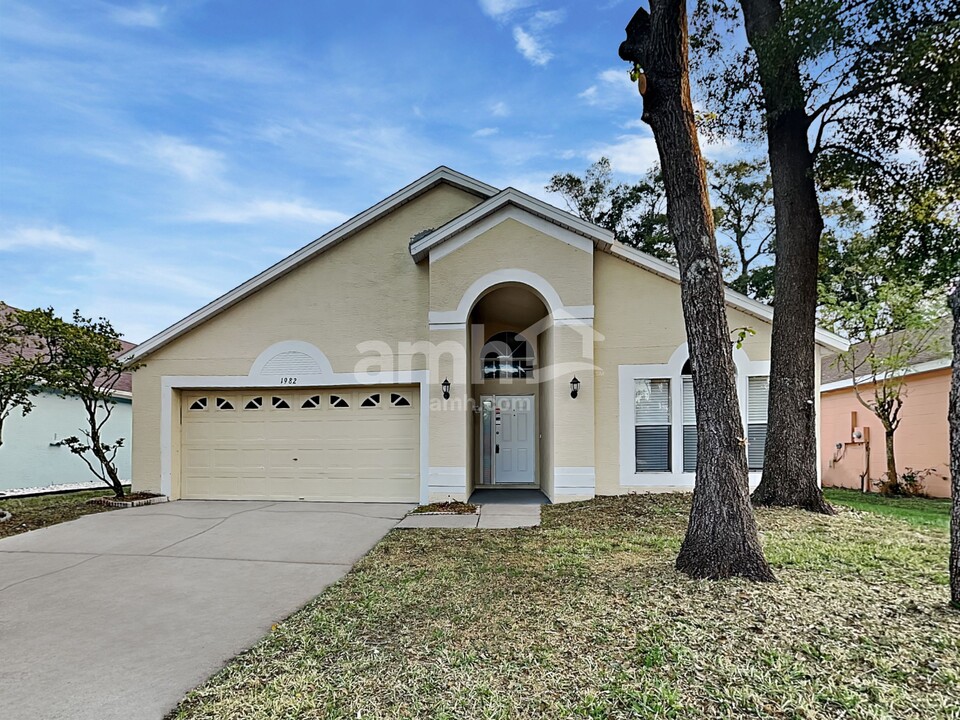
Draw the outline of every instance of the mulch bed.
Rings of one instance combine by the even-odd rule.
[[[413,511],[414,514],[476,514],[477,510],[477,506],[472,504],[458,501],[447,501],[420,506]]]

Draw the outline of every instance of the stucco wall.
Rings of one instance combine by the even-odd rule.
[[[50,444],[72,435],[79,435],[86,424],[84,411],[78,401],[43,392],[34,399],[35,408],[25,418],[17,412],[11,414],[4,423],[3,444],[0,448],[0,490],[21,487],[37,487],[55,484],[89,482],[97,479],[82,461],[65,447],[54,447]],[[130,445],[132,426],[131,402],[121,398],[115,405],[104,432],[105,441],[111,442],[120,437],[125,438],[125,445],[118,453],[116,463],[121,479],[129,479],[131,471],[131,454]]]
[[[334,372],[353,372],[362,354],[357,345],[368,341],[401,356],[395,359],[415,370],[427,368],[428,358],[412,346],[405,350],[399,345],[429,340],[427,317],[429,291],[427,266],[413,264],[408,248],[411,237],[425,229],[438,227],[477,204],[480,198],[447,185],[439,185],[343,242],[335,246],[194,329],[148,357],[145,366],[134,375],[134,391],[138,400],[134,414],[133,481],[138,489],[160,490],[160,377],[172,375],[247,375],[256,357],[271,344],[287,340],[303,340],[316,346],[329,358]],[[178,469],[179,407],[173,407],[173,474]],[[173,477],[174,493],[178,484]]]
[[[949,446],[947,418],[950,377],[949,368],[910,376],[907,385],[907,392],[901,413],[902,421],[894,437],[897,464],[900,474],[908,468],[919,469],[933,468],[936,474],[925,481],[927,493],[935,497],[950,497]],[[866,445],[849,443],[851,412],[857,412],[857,425],[870,428],[869,476],[873,482],[886,472],[886,460],[884,430],[878,418],[860,404],[851,388],[824,392],[821,397],[822,418],[821,447],[822,481],[825,486],[860,489],[860,477],[867,466]],[[838,442],[844,446],[839,450],[835,447]],[[877,491],[871,482],[870,491]]]
[[[619,459],[619,400],[618,369],[620,365],[666,363],[686,338],[678,284],[604,253],[596,253],[594,281],[595,329],[598,334],[595,353],[596,363],[603,373],[596,378],[596,448],[597,494],[618,494],[638,489],[621,486]],[[743,349],[752,361],[769,360],[770,326],[767,322],[727,306],[728,320],[731,328],[750,327],[756,334],[744,340]]]

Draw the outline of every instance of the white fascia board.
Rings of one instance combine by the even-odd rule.
[[[615,243],[605,249],[608,253],[679,284],[681,279],[679,269],[675,266],[638,250],[619,243]],[[773,323],[773,307],[748,297],[725,286],[725,303],[767,323]],[[817,326],[815,333],[815,342],[824,347],[840,352],[848,350],[850,346],[849,340]]]
[[[500,209],[508,205],[513,205],[532,214],[593,241],[596,247],[608,248],[613,242],[615,237],[612,232],[581,219],[513,188],[506,188],[498,194],[459,216],[436,230],[411,244],[410,251],[413,258],[418,263],[427,258],[431,250]]]
[[[454,186],[484,198],[488,198],[497,194],[498,189],[441,165],[431,172],[347,221],[289,256],[139,345],[121,358],[126,363],[142,358],[272,282],[321,253],[350,237],[402,205],[414,199],[442,182],[446,182]]]
[[[947,356],[942,358],[913,365],[896,374],[904,376],[908,376],[950,367],[952,363],[952,357]],[[841,389],[853,387],[855,381],[851,378],[847,378],[821,385],[820,393]],[[856,384],[860,385],[873,383],[873,378],[870,374],[857,377]],[[877,376],[877,381],[883,381],[891,377],[895,373],[885,372]]]

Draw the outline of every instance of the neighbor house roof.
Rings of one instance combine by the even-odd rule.
[[[330,248],[352,236],[402,205],[416,198],[441,183],[446,183],[483,198],[482,202],[439,228],[427,230],[411,239],[410,251],[414,261],[419,262],[428,257],[430,249],[508,205],[517,207],[593,241],[596,248],[675,282],[680,283],[679,268],[617,242],[612,232],[513,188],[500,190],[448,168],[441,166],[317,239],[276,264],[147,340],[125,356],[128,361],[144,357],[276,280]],[[729,305],[767,322],[772,321],[773,311],[771,307],[727,288],[724,297]],[[817,327],[815,341],[832,350],[846,350],[849,344],[843,337]]]
[[[951,316],[944,316],[932,332],[930,344],[914,358],[909,370],[908,374],[933,370],[949,366],[952,354],[950,341],[953,324]],[[833,389],[852,385],[852,374],[838,364],[838,355],[834,353],[823,358],[821,372],[821,386],[832,386],[824,389]],[[882,354],[897,346],[901,342],[908,331],[898,331],[879,338],[876,343],[877,352]],[[850,346],[854,356],[855,367],[860,367],[870,350],[870,344],[865,341]]]
[[[124,372],[120,377],[113,390],[116,394],[128,396],[132,394],[132,374],[128,372]],[[124,356],[138,346],[134,343],[120,340],[121,346],[120,354]],[[4,316],[19,309],[0,301],[0,316]],[[24,356],[31,357],[37,354],[40,351],[34,347],[27,347],[24,352]],[[0,364],[9,360],[11,356],[0,348]]]

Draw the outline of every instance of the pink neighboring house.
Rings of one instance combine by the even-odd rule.
[[[937,331],[942,338],[939,348],[918,357],[908,372],[900,425],[893,438],[898,471],[934,469],[924,482],[927,494],[934,497],[950,497],[949,437],[947,418],[951,371],[950,337],[952,322],[946,318]],[[836,356],[827,356],[823,361],[821,380],[821,446],[822,484],[826,487],[839,487],[877,491],[875,483],[886,472],[885,433],[880,420],[856,399],[851,378],[836,367]],[[871,386],[861,384],[861,392],[866,396]]]

